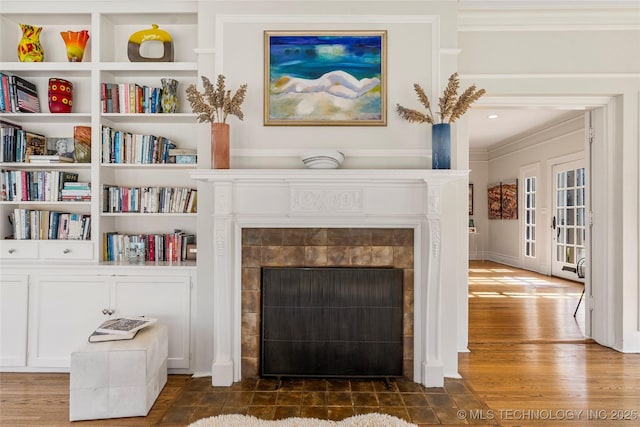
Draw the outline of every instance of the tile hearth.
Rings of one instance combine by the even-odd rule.
[[[391,382],[391,387],[387,389],[383,381],[334,379],[304,379],[285,380],[279,390],[276,381],[271,379],[247,378],[228,387],[212,387],[208,378],[190,378],[181,397],[172,404],[172,409],[158,425],[184,425],[202,418],[223,414],[233,413],[251,415],[264,420],[274,420],[292,417],[303,417],[333,420],[337,421],[354,415],[375,412],[389,414],[419,425],[459,424],[458,410],[487,410],[485,405],[475,397],[462,380],[446,378],[444,387],[427,388],[402,377]]]

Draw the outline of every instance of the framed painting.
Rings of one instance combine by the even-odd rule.
[[[387,118],[386,85],[386,31],[264,31],[264,124],[284,126],[314,125],[319,126],[385,126]]]
[[[469,190],[468,199],[469,197],[468,215],[471,216],[473,215],[473,193],[474,189],[473,188],[473,184],[469,184]]]
[[[501,218],[509,220],[512,219],[518,219],[518,183],[517,178],[509,181],[501,183]]]
[[[501,219],[501,184],[499,183],[488,185],[488,219]]]

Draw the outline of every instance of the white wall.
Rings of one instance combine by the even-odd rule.
[[[247,97],[242,109],[246,117],[242,123],[231,117],[231,168],[246,168],[301,167],[300,154],[307,149],[322,148],[337,148],[347,155],[343,168],[430,168],[430,126],[409,123],[399,118],[394,108],[398,104],[421,109],[413,89],[413,83],[419,83],[425,88],[431,99],[437,99],[441,85],[456,68],[455,58],[442,60],[440,47],[455,47],[455,9],[450,2],[375,2],[343,1],[339,2],[293,1],[219,2],[201,2],[200,15],[200,73],[212,78],[219,74],[225,74],[229,88],[236,88],[243,83],[248,83]],[[387,64],[387,126],[263,126],[263,119],[263,31],[268,30],[387,30],[388,59]]]
[[[413,83],[421,83],[432,100],[436,100],[450,75],[457,70],[455,2],[327,1],[204,1],[200,3],[198,36],[199,40],[198,59],[200,73],[213,79],[219,74],[225,74],[228,88],[233,89],[244,83],[248,83],[248,93],[243,108],[245,118],[242,123],[231,117],[231,168],[301,168],[300,154],[308,148],[337,148],[346,154],[343,168],[430,169],[430,126],[413,124],[401,120],[394,111],[397,103],[414,108],[420,108],[413,89]],[[388,33],[387,91],[387,127],[350,126],[303,126],[263,126],[263,31],[268,30],[311,30],[386,29]],[[211,287],[212,268],[210,264],[200,261],[214,258],[204,247],[198,254],[198,303],[196,309],[196,375],[205,375],[210,371],[213,350],[211,304],[213,293]],[[457,272],[446,277],[449,286],[458,289],[459,318],[458,349],[466,350],[467,336],[466,288],[467,284],[466,252],[463,248],[463,256],[447,261],[446,269]],[[210,224],[214,195],[206,195],[206,187],[199,183],[198,236],[213,236]],[[468,154],[466,139],[454,130],[454,138],[460,139],[458,150],[454,146],[452,167],[466,169]],[[210,150],[208,127],[203,125],[200,132],[199,153],[206,159]],[[456,196],[458,203],[466,205],[466,180],[457,184]],[[466,218],[460,221],[461,237],[453,244],[466,249]],[[207,161],[199,167],[208,167]]]
[[[487,188],[488,182],[489,166],[486,152],[484,155],[471,153],[470,160],[470,172],[469,183],[474,185],[474,206],[472,218],[477,230],[476,236],[469,236],[469,258],[474,260],[481,259],[487,259],[487,253],[490,249],[489,242],[489,229],[487,197]]]

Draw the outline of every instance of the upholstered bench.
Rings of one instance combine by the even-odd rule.
[[[146,416],[167,381],[168,329],[166,325],[156,323],[139,331],[134,339],[93,343],[88,343],[71,354],[70,385],[70,421],[139,416]]]

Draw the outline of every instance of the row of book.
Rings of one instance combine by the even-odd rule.
[[[50,202],[71,200],[63,197],[64,188],[69,183],[78,181],[79,173],[58,170],[44,171],[36,170],[32,171],[20,170],[2,170],[0,173],[0,200],[5,201],[41,201]],[[82,184],[88,186],[87,182]]]
[[[0,142],[2,145],[0,152],[0,162],[27,162],[30,155],[41,155],[46,153],[46,137],[41,134],[29,131],[23,130],[21,126],[6,122],[2,122],[0,128]]]
[[[0,73],[0,112],[9,113],[21,112],[34,113],[40,113],[41,109],[36,85],[32,82],[15,75],[9,75],[4,73]]]
[[[91,201],[91,192],[90,183],[86,182],[65,182],[63,188],[61,192],[61,201],[78,201],[87,202]]]
[[[158,136],[143,134],[136,134],[115,129],[108,127],[102,127],[102,163],[127,163],[146,164],[169,163],[169,150],[176,148],[176,144],[167,138],[162,136]]]
[[[177,230],[172,233],[164,234],[122,234],[114,232],[106,232],[103,236],[103,261],[129,262],[145,262],[164,261],[173,262],[184,261],[188,259],[188,248],[196,244],[196,235]]]
[[[19,125],[4,121],[0,121],[0,162],[14,162],[18,163],[27,162],[50,163],[67,162],[90,163],[91,159],[91,126],[74,126],[74,137],[50,137],[34,132],[22,129]]]
[[[116,213],[193,213],[197,212],[197,190],[184,187],[133,187],[105,186],[103,189],[103,212]]]
[[[9,217],[13,227],[13,239],[19,240],[90,240],[91,216],[86,214],[16,208]]]
[[[161,99],[162,91],[161,87],[151,87],[134,83],[101,83],[101,105],[103,113],[162,113]]]

